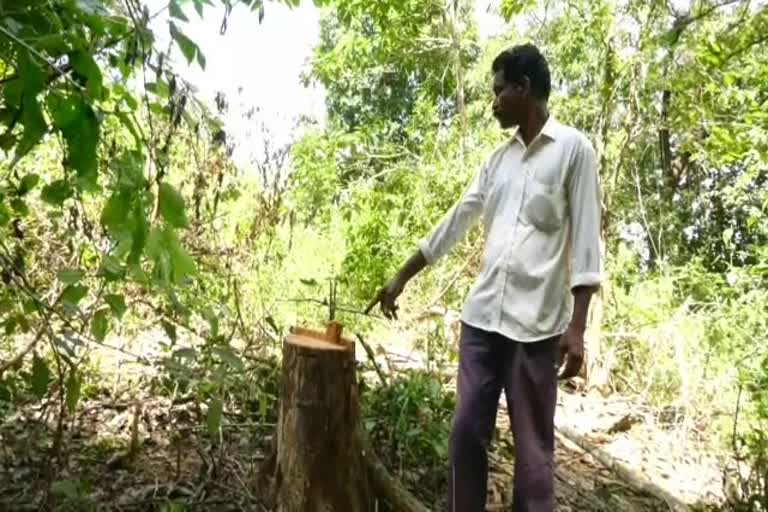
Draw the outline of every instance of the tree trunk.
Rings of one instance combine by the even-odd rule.
[[[340,337],[340,324],[330,323],[325,333],[296,328],[284,341],[280,415],[278,427],[274,489],[278,512],[366,512],[373,508],[364,457],[359,447],[359,418],[354,344]]]

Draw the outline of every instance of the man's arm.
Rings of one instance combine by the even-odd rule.
[[[469,229],[477,220],[482,210],[484,198],[484,184],[486,168],[484,165],[475,175],[471,183],[462,196],[443,218],[430,235],[419,243],[419,247],[385,286],[381,288],[366,309],[366,315],[376,304],[380,304],[384,317],[397,319],[397,306],[395,302],[409,281],[427,266],[433,264],[449,251],[458,241],[464,237]]]
[[[560,365],[565,360],[566,364],[559,378],[567,379],[577,375],[584,360],[584,335],[586,328],[591,295],[600,287],[600,245],[601,205],[598,173],[594,149],[588,141],[584,141],[575,151],[567,183],[571,233],[571,290],[574,297],[574,308],[570,324],[560,343]]]

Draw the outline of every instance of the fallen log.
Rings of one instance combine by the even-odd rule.
[[[672,512],[689,512],[689,506],[679,498],[673,495],[667,490],[649,480],[646,476],[631,467],[626,463],[613,456],[603,449],[590,442],[586,436],[575,429],[566,425],[556,425],[556,434],[576,445],[583,450],[634,488],[647,493],[665,502]]]

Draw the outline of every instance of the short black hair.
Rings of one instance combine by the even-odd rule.
[[[522,76],[527,76],[530,81],[530,86],[535,96],[541,99],[548,100],[551,90],[551,77],[548,63],[546,59],[536,46],[529,44],[522,44],[503,51],[493,60],[492,67],[493,74],[503,70],[503,77],[508,82],[518,84],[523,83]]]

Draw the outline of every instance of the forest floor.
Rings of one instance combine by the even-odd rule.
[[[58,402],[21,405],[5,417],[0,427],[0,511],[39,510],[46,500],[57,505],[56,510],[137,510],[192,511],[267,510],[262,503],[264,488],[258,472],[274,432],[274,423],[255,422],[245,411],[226,413],[220,438],[213,440],[205,433],[204,415],[193,400],[174,400],[125,384],[127,376],[145,374],[149,369],[120,361],[120,382],[106,379],[81,402],[75,415],[62,423],[62,439],[56,440]],[[632,466],[641,476],[658,484],[690,504],[720,502],[720,481],[716,460],[681,449],[679,434],[662,428],[645,418],[642,406],[621,397],[595,397],[565,391],[560,394],[557,417],[558,425],[579,429],[594,447]],[[618,512],[670,510],[665,502],[625,481],[584,449],[559,436],[556,457],[556,482],[559,511]],[[491,455],[489,510],[508,510],[514,459],[506,412],[502,405]],[[435,479],[437,488],[414,490],[429,506],[438,509],[442,500],[444,480]],[[389,352],[386,359],[396,366],[417,365],[420,354],[412,351],[407,354]],[[61,446],[57,460],[54,456],[57,444]]]

